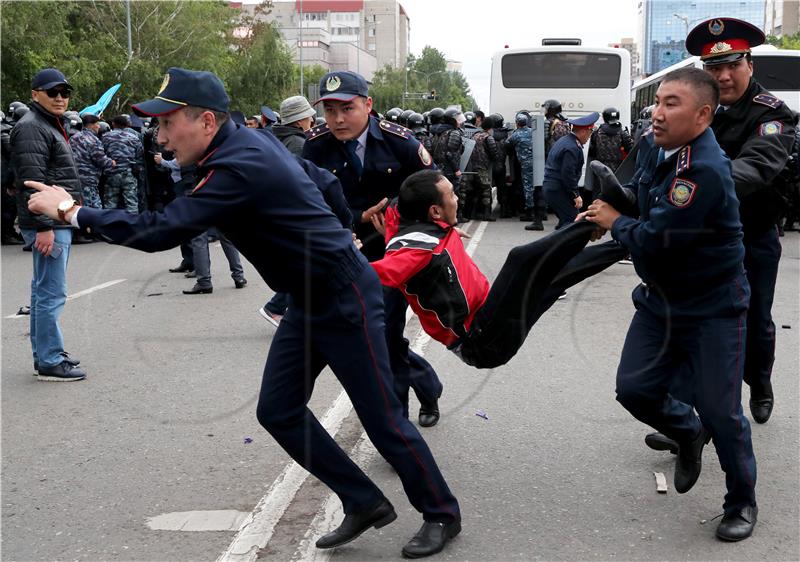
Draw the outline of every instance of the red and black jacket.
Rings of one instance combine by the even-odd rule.
[[[465,250],[458,232],[452,227],[443,222],[429,222],[403,221],[393,206],[386,210],[386,253],[384,258],[371,263],[383,285],[401,290],[419,319],[424,330],[435,339],[448,346],[455,343],[468,332],[477,310],[484,304],[489,292],[489,283]]]

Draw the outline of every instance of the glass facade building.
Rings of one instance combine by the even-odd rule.
[[[685,48],[685,39],[689,31],[702,21],[717,17],[731,17],[747,21],[763,30],[765,25],[765,0],[760,0],[641,0],[640,13],[644,19],[642,28],[643,34],[641,43],[643,52],[642,60],[643,72],[648,76],[691,56]]]

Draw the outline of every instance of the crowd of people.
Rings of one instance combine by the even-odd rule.
[[[754,421],[765,424],[773,413],[774,397],[770,380],[775,350],[771,311],[780,247],[775,226],[781,212],[772,184],[791,160],[797,117],[753,80],[748,48],[764,41],[763,34],[748,24],[727,18],[701,24],[687,37],[687,48],[702,55],[706,69],[684,69],[667,75],[659,87],[649,126],[634,143],[613,108],[597,113],[566,119],[557,100],[544,101],[546,158],[543,186],[534,186],[531,114],[519,112],[512,132],[502,115],[437,108],[423,114],[397,108],[377,116],[364,77],[349,71],[330,72],[320,80],[318,100],[325,120],[316,125],[316,111],[302,95],[285,99],[278,114],[265,106],[257,120],[232,110],[222,82],[213,73],[171,68],[157,97],[132,106],[137,119],[150,117],[149,125],[120,114],[106,132],[95,115],[70,120],[66,113],[72,87],[63,73],[49,67],[33,76],[30,109],[9,131],[10,156],[21,234],[34,253],[30,323],[34,368],[42,381],[75,381],[87,378],[79,360],[65,351],[57,321],[66,300],[66,264],[74,231],[149,252],[182,246],[182,261],[173,271],[193,274],[198,281],[188,294],[211,294],[207,239],[214,234],[223,244],[236,288],[246,286],[238,254],[240,250],[276,294],[260,311],[277,329],[267,359],[257,411],[259,421],[293,459],[334,490],[344,505],[345,521],[315,544],[333,549],[397,518],[393,505],[327,434],[307,406],[315,379],[328,364],[348,394],[371,441],[396,470],[411,504],[423,515],[423,526],[402,550],[407,558],[439,553],[461,530],[461,510],[425,441],[409,419],[410,390],[420,399],[419,426],[438,424],[443,386],[430,363],[412,351],[403,334],[408,306],[420,315],[423,327],[471,366],[488,369],[505,363],[517,352],[532,326],[564,290],[629,254],[643,283],[633,291],[636,308],[617,373],[617,399],[633,416],[657,430],[645,441],[676,452],[675,487],[682,494],[692,488],[700,474],[703,447],[713,438],[728,489],[717,537],[733,542],[750,537],[757,520],[755,461],[748,422],[741,406],[741,380],[751,386],[750,409]],[[542,230],[548,205],[559,218],[554,233],[513,250],[491,287],[464,250],[458,225],[468,219],[493,220],[493,187],[497,188],[501,217],[520,216],[530,230]],[[586,144],[599,180],[593,193],[581,193],[579,183]],[[636,170],[627,187],[615,182],[612,170],[636,149]],[[715,49],[724,30],[741,49]],[[734,122],[748,122],[747,137],[734,135]],[[613,240],[586,248],[588,242],[608,232]]]

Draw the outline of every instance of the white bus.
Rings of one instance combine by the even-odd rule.
[[[524,109],[541,114],[543,101],[555,99],[561,103],[564,115],[569,118],[583,116],[594,111],[601,112],[608,107],[616,107],[620,112],[620,120],[624,126],[630,125],[630,56],[627,50],[618,48],[581,46],[579,40],[543,40],[543,46],[520,49],[508,49],[495,53],[492,60],[490,92],[490,112],[502,114],[507,122],[513,123],[515,114]]]
[[[762,45],[752,49],[753,73],[755,80],[774,95],[785,102],[795,112],[800,111],[800,50],[782,50],[770,45]],[[637,119],[644,108],[654,103],[655,93],[664,75],[676,69],[692,66],[703,69],[703,65],[698,56],[692,56],[634,84],[631,93],[631,114],[633,119]]]

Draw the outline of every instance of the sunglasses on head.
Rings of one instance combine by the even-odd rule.
[[[42,91],[46,93],[49,98],[56,98],[59,94],[64,99],[70,98],[71,92],[69,89],[63,88],[51,88],[44,90],[37,90]]]

